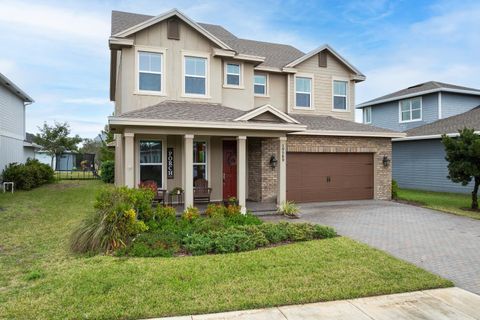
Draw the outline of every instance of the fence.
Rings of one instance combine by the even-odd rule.
[[[95,171],[85,170],[86,171],[78,170],[71,170],[69,171],[55,171],[55,176],[56,180],[91,180],[100,179],[99,173]]]

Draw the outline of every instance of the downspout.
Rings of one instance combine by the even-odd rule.
[[[440,91],[438,95],[438,119],[442,119],[442,92]]]

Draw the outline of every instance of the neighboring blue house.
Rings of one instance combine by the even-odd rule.
[[[402,188],[452,192],[471,192],[474,185],[464,186],[452,182],[447,178],[448,172],[444,149],[441,140],[441,134],[458,135],[458,130],[465,127],[477,129],[480,133],[480,90],[444,83],[431,81],[417,85],[392,93],[358,105],[357,108],[363,109],[363,122],[375,126],[393,130],[405,132],[408,136],[404,138],[393,139],[392,150],[393,179],[397,181]]]

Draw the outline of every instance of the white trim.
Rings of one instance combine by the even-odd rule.
[[[282,69],[280,68],[265,66],[260,66],[262,65],[254,67],[254,70],[258,71],[267,72],[283,73]]]
[[[332,111],[335,112],[350,112],[350,103],[349,99],[350,97],[349,93],[350,89],[350,80],[346,78],[334,77],[332,77]],[[340,82],[345,82],[346,84],[346,92],[345,96],[339,95],[335,95],[335,89],[334,87],[335,81]],[[334,105],[334,96],[345,97],[346,108],[344,109],[336,109]]]
[[[434,139],[438,139],[442,137],[442,134],[433,134],[435,135],[430,135],[412,136],[408,136],[406,137],[393,139],[392,141],[396,142],[397,141],[408,141],[423,140]],[[457,131],[457,133],[450,133],[446,134],[446,136],[451,137],[457,137],[460,135]],[[480,134],[480,131],[476,131],[473,133],[477,134]]]
[[[196,121],[174,120],[152,119],[126,118],[116,117],[109,117],[108,119],[109,125],[141,126],[175,127],[198,128],[221,129],[240,129],[276,131],[285,131],[289,132],[294,131],[304,131],[308,126],[297,124],[283,124],[263,123],[231,122],[218,122]]]
[[[115,37],[128,37],[128,36],[144,29],[169,18],[173,16],[177,16],[187,24],[209,39],[216,44],[221,48],[227,50],[233,50],[232,48],[216,37],[209,32],[200,25],[185,15],[177,9],[173,9],[171,10],[147,20],[120,32],[112,36]]]
[[[403,99],[398,101],[399,115],[399,123],[408,123],[422,121],[423,117],[423,99],[421,95],[420,97],[416,97],[408,99]],[[413,115],[412,106],[412,100],[416,99],[419,98],[420,100],[420,118],[418,119],[412,119],[412,113]],[[402,110],[401,105],[402,101],[409,101],[410,103],[409,114],[410,112],[410,120],[402,120]]]
[[[254,85],[254,96],[257,97],[261,97],[266,98],[270,97],[269,92],[269,74],[266,72],[259,72],[255,73],[254,71],[253,87]],[[255,80],[255,76],[264,76],[265,78],[265,94],[256,94],[255,91],[255,84],[256,86]]]
[[[441,90],[438,94],[438,119],[442,119],[442,93]]]
[[[447,88],[441,87],[443,88],[439,88],[408,94],[384,99],[376,101],[368,101],[361,104],[357,105],[357,108],[362,108],[366,106],[370,106],[380,104],[387,102],[399,100],[413,97],[420,96],[432,93],[441,92],[460,93],[470,95],[479,95],[480,97],[480,91],[465,90],[459,89],[455,89]]]
[[[327,44],[325,44],[313,50],[301,57],[291,62],[284,67],[285,68],[292,68],[305,61],[324,50],[327,50],[348,67],[353,71],[355,72],[358,78],[354,80],[362,81],[366,79],[366,77],[354,66],[344,58],[331,47]]]
[[[244,64],[243,62],[231,61],[224,61],[224,72],[223,87],[225,88],[240,89],[244,89]],[[229,84],[227,82],[228,71],[227,68],[228,64],[234,65],[238,65],[239,67],[239,75],[238,73],[239,79],[239,85],[235,85]],[[237,75],[235,74],[229,74],[232,75]]]
[[[4,75],[0,72],[0,84],[4,86],[6,89],[10,91],[25,102],[26,103],[30,104],[34,102],[33,98],[32,98],[25,92],[16,85],[9,79]]]
[[[114,48],[112,47],[132,47],[134,44],[134,39],[126,38],[121,38],[113,37],[113,36],[109,38],[109,48],[112,49]]]
[[[165,96],[167,91],[166,90],[165,72],[166,68],[165,69],[166,57],[166,48],[162,48],[149,46],[135,46],[135,60],[134,93],[136,95],[144,95]],[[139,63],[139,54],[140,52],[161,54],[161,69],[160,73],[161,77],[161,84],[160,91],[140,90],[139,83],[140,76]],[[159,73],[153,72],[151,72],[157,74]]]
[[[266,104],[253,110],[233,120],[236,121],[247,121],[257,116],[266,112],[270,112],[279,118],[283,120],[288,123],[291,123],[300,124],[299,122],[285,113],[281,111],[269,104]]]
[[[182,80],[181,78],[182,84],[182,90],[181,97],[200,98],[204,98],[208,99],[212,97],[210,97],[210,53],[192,51],[182,50]],[[206,59],[205,82],[205,86],[206,86],[204,95],[200,94],[193,94],[185,92],[185,76],[186,78],[185,69],[185,57],[202,58]]]
[[[136,144],[135,148],[137,157],[134,157],[134,163],[138,164],[135,166],[135,185],[138,186],[140,182],[140,177],[141,175],[140,170],[142,165],[140,161],[140,141],[160,141],[162,145],[162,151],[161,149],[162,157],[162,163],[156,163],[142,164],[145,165],[162,165],[162,185],[157,187],[163,189],[167,189],[167,183],[166,174],[167,174],[165,162],[166,156],[166,146],[167,140],[165,136],[161,136],[153,138],[143,137],[143,138],[136,135],[135,140],[135,144]]]
[[[315,109],[314,104],[314,74],[310,73],[298,73],[294,75],[294,104],[293,109],[298,110],[306,110],[310,111]],[[296,79],[299,78],[310,78],[311,80],[310,93],[310,107],[307,107],[297,106],[296,97],[297,92],[296,87]],[[307,94],[307,92],[299,92],[302,94]]]
[[[372,107],[367,107],[362,110],[363,111],[362,113],[363,123],[366,124],[371,124],[372,122]],[[367,122],[366,119],[365,114],[367,111],[367,109],[370,115],[370,121]]]
[[[307,135],[330,136],[343,136],[364,137],[384,137],[389,138],[404,137],[407,135],[402,132],[373,132],[353,131],[319,130],[305,130],[307,131],[300,132],[286,133],[289,135]]]

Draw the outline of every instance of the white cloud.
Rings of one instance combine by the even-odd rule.
[[[63,102],[69,104],[76,104],[95,105],[103,105],[111,103],[109,99],[93,97],[87,97],[85,98],[72,98],[64,99]]]

